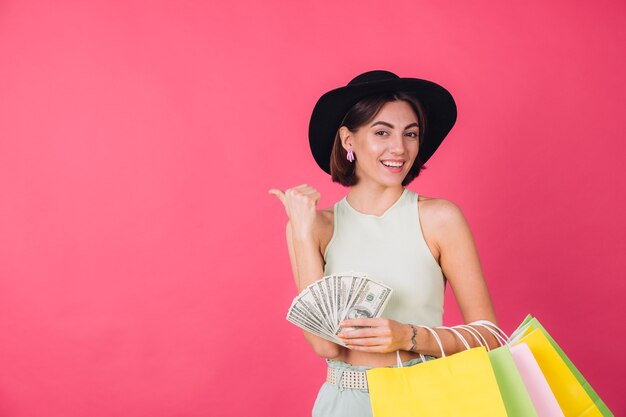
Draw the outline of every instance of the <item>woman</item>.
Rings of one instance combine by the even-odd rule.
[[[437,149],[456,121],[456,106],[452,97],[444,88],[430,81],[399,77],[387,71],[370,71],[358,76],[347,85],[324,94],[317,103],[312,115],[309,131],[311,149],[318,165],[331,176],[332,180],[350,188],[347,196],[330,208],[318,210],[319,192],[305,183],[284,191],[270,190],[284,205],[288,216],[287,241],[294,278],[299,291],[323,276],[350,270],[361,271],[393,288],[394,292],[381,318],[357,318],[340,323],[343,328],[357,327],[339,334],[347,348],[304,331],[304,336],[319,356],[326,358],[329,369],[327,382],[321,388],[313,409],[313,416],[368,416],[371,411],[364,370],[374,367],[394,366],[398,352],[404,367],[421,363],[420,353],[428,360],[443,355],[434,335],[426,327],[434,328],[442,324],[444,287],[447,280],[451,285],[465,322],[484,320],[497,323],[471,232],[461,210],[451,201],[419,195],[404,187],[420,174],[424,164]],[[462,343],[450,330],[435,329],[446,355],[465,349]],[[485,328],[474,326],[490,347],[497,347],[497,341]],[[459,330],[473,347],[478,345],[476,334],[466,330]]]

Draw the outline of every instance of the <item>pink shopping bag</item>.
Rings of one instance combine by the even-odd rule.
[[[510,351],[537,412],[538,417],[565,417],[547,381],[535,359],[530,349],[526,343],[521,343],[510,347]]]

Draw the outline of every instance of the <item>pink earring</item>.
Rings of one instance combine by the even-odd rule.
[[[351,148],[347,152],[347,160],[351,162],[353,162],[355,159],[354,154]]]

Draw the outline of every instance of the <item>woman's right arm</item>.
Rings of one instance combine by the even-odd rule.
[[[299,293],[311,283],[319,279],[323,276],[323,258],[320,252],[320,246],[312,234],[305,236],[301,236],[293,232],[291,221],[287,222],[287,241],[292,269],[297,288]],[[339,357],[341,355],[343,347],[307,331],[303,330],[304,337],[318,355],[325,358],[332,359]]]
[[[311,283],[323,277],[323,266],[324,262],[320,247],[319,231],[321,226],[320,216],[316,208],[320,195],[313,187],[303,184],[284,191],[273,189],[269,193],[276,195],[284,205],[289,219],[286,232],[289,255],[295,282],[299,293]],[[331,359],[338,358],[343,351],[343,347],[311,333],[303,330],[304,337],[319,356]]]

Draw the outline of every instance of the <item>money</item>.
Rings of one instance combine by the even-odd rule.
[[[343,342],[337,335],[340,330],[349,330],[349,328],[340,329],[339,323],[344,320],[365,317],[380,317],[393,291],[390,287],[361,273],[348,272],[326,276],[308,285],[292,302],[287,314],[288,321],[305,330],[332,342],[345,346]]]
[[[350,301],[340,321],[366,317],[380,317],[392,291],[391,288],[377,282],[369,280],[362,280],[356,293]],[[341,330],[351,330],[354,328],[345,328]]]

